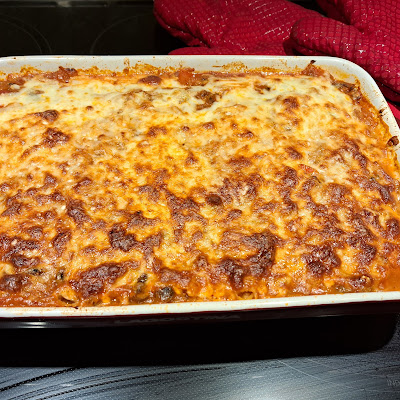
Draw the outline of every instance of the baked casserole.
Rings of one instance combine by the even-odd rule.
[[[294,72],[251,70],[244,72],[201,72],[188,69],[141,71],[131,68],[123,72],[64,69],[48,73],[30,70],[4,77],[0,85],[0,306],[91,306],[250,299],[318,294],[399,290],[400,243],[399,168],[395,151],[399,139],[391,136],[379,113],[363,95],[358,85],[334,79],[329,73],[311,64],[305,70]]]

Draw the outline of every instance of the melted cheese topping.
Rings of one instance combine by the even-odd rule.
[[[125,304],[183,301],[228,300],[282,296],[397,289],[400,249],[399,169],[387,127],[356,86],[336,81],[322,70],[310,66],[301,74],[230,74],[196,73],[185,70],[157,75],[113,74],[98,75],[61,69],[56,73],[11,77],[0,85],[0,270],[0,306],[43,305],[65,306]]]

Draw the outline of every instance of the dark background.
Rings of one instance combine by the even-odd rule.
[[[185,44],[172,37],[157,24],[152,12],[153,1],[124,1],[70,0],[48,1],[35,0],[27,1],[8,1],[0,0],[0,56],[19,55],[38,55],[42,54],[73,55],[81,54],[90,55],[105,55],[166,54],[172,50],[181,47]],[[319,9],[313,0],[304,0],[295,2],[307,8]]]
[[[267,320],[242,322],[162,325],[103,328],[66,328],[54,329],[42,321],[30,324],[15,322],[10,328],[0,327],[0,399],[141,399],[252,399],[347,399],[400,399],[400,326],[397,315],[380,313],[371,315]],[[164,54],[184,44],[165,33],[152,16],[152,1],[0,1],[0,56],[52,54],[116,54],[121,55]],[[301,1],[302,6],[318,9],[313,1]]]

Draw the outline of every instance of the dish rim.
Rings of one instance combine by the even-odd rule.
[[[100,68],[120,70],[135,64],[148,64],[158,67],[194,67],[201,71],[225,69],[229,64],[241,62],[250,69],[264,67],[278,68],[282,70],[305,68],[311,61],[315,61],[315,65],[323,68],[343,80],[343,74],[351,81],[358,80],[363,93],[378,110],[382,110],[381,114],[382,118],[387,125],[392,136],[400,136],[400,129],[388,105],[379,88],[371,76],[359,66],[342,58],[319,56],[240,56],[232,55],[210,56],[151,56],[83,56],[78,55],[52,56],[21,56],[0,58],[0,71],[6,73],[19,72],[24,67],[33,67],[44,71],[57,69],[59,66],[86,69],[96,66]],[[79,308],[67,307],[0,307],[0,318],[46,318],[136,316],[163,314],[189,314],[209,312],[225,312],[259,310],[270,310],[282,308],[311,308],[317,306],[356,304],[375,302],[400,301],[400,291],[334,294],[327,294],[248,300],[190,302],[118,306],[83,307]]]

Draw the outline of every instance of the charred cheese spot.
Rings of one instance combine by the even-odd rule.
[[[52,241],[52,244],[57,253],[61,253],[64,251],[66,246],[71,239],[72,235],[70,231],[65,231],[56,235]]]
[[[208,108],[212,106],[212,104],[216,102],[217,98],[216,94],[214,94],[208,91],[204,90],[203,90],[199,92],[195,95],[196,99],[199,99],[203,101],[203,103],[201,104],[197,104],[196,107],[197,110],[203,110],[204,108]]]
[[[9,293],[18,293],[29,283],[29,279],[26,275],[22,274],[17,274],[13,275],[5,275],[1,278],[0,279],[0,291],[8,292]]]
[[[142,211],[137,211],[130,217],[128,225],[128,228],[144,228],[150,226],[152,226],[157,223],[157,219],[149,218],[144,217]]]
[[[163,135],[167,134],[167,131],[165,127],[161,127],[155,126],[149,129],[147,133],[147,136],[151,137],[155,137],[160,134]]]
[[[42,227],[38,226],[34,226],[28,229],[28,234],[34,239],[41,239],[43,236],[43,231]]]
[[[161,84],[162,80],[160,76],[150,75],[143,78],[139,79],[138,83],[143,83],[147,85],[153,86],[157,86]]]
[[[400,224],[398,220],[394,218],[390,218],[390,219],[386,221],[386,237],[388,237],[390,239],[395,239],[399,237],[400,233]]]
[[[78,74],[76,70],[72,68],[65,68],[60,66],[58,70],[50,73],[44,74],[44,77],[48,79],[60,81],[58,82],[62,83],[69,83],[71,77],[73,77],[77,75]]]
[[[7,208],[2,212],[1,216],[6,217],[11,217],[17,215],[21,212],[22,206],[22,204],[16,200],[13,199],[12,201],[7,201]]]
[[[0,82],[0,94],[18,92],[23,86],[25,82],[25,79],[21,77],[16,76],[12,74],[8,75],[6,80]]]
[[[315,246],[311,252],[307,254],[303,255],[303,259],[306,263],[307,267],[313,275],[320,276],[326,274],[331,274],[335,268],[339,267],[341,262],[339,258],[334,251],[330,245],[324,245],[320,247]]]
[[[294,160],[299,160],[303,158],[302,154],[297,150],[294,148],[290,146],[291,147],[286,148],[286,151],[290,158]]]
[[[112,229],[108,234],[109,239],[110,243],[113,248],[121,250],[124,252],[128,252],[134,248],[138,246],[138,242],[133,234],[127,234],[125,230],[120,226],[115,225]]]
[[[67,206],[67,212],[68,216],[74,220],[74,221],[78,226],[85,222],[89,220],[89,218],[84,208],[83,203],[81,200],[70,200]]]
[[[283,101],[283,103],[287,111],[290,112],[299,108],[300,106],[299,100],[296,97],[292,96],[287,96]]]
[[[204,124],[203,123],[203,128],[207,130],[211,130],[215,129],[215,124],[212,122],[208,122]]]
[[[255,135],[251,131],[247,130],[242,132],[237,133],[237,136],[243,139],[250,139],[254,138]]]
[[[84,298],[89,298],[101,294],[106,288],[110,286],[125,273],[127,268],[125,266],[115,263],[106,263],[94,268],[89,269],[81,273],[76,279],[71,281],[71,286]]]
[[[221,197],[215,194],[211,194],[206,197],[206,199],[207,203],[213,206],[219,206],[223,204]]]
[[[43,145],[47,147],[52,148],[58,145],[61,145],[67,143],[70,138],[70,136],[62,132],[55,129],[51,128],[47,129],[43,136],[44,136],[44,138],[42,144]]]
[[[399,138],[397,136],[393,136],[388,140],[387,145],[390,146],[397,146],[399,143]]]
[[[53,122],[57,120],[59,116],[59,112],[56,110],[45,110],[47,111],[40,112],[33,114],[41,118],[46,121],[51,122]]]
[[[84,190],[89,187],[89,186],[93,184],[93,180],[88,177],[84,177],[86,178],[81,179],[73,188],[75,191],[79,193],[80,191]]]
[[[364,97],[357,84],[337,81],[325,71],[310,64],[305,70],[292,73],[250,71],[246,73],[204,72],[187,69],[143,73],[131,68],[122,73],[102,71],[80,71],[64,68],[48,73],[13,74],[0,82],[0,306],[92,306],[194,301],[252,299],[283,296],[399,289],[400,231],[400,174],[395,152],[399,140],[390,134],[380,115]]]

